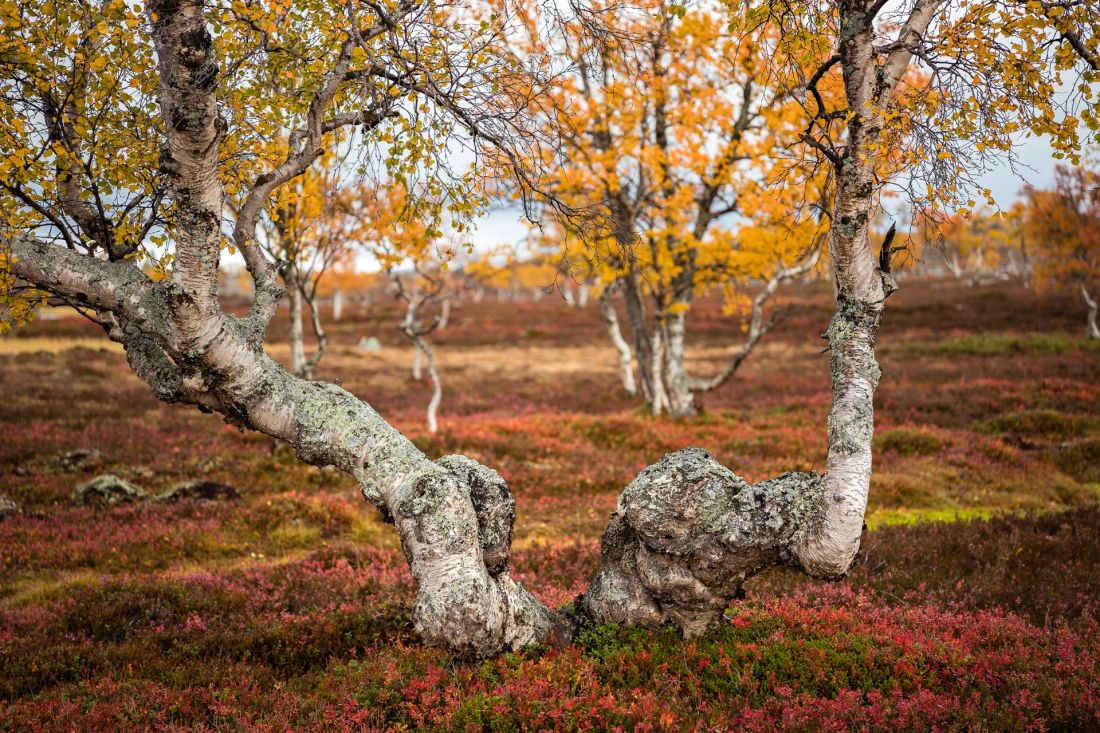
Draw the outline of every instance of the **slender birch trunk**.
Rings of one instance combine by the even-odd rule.
[[[436,330],[442,330],[446,328],[449,323],[451,308],[451,297],[444,297],[440,306],[440,314],[436,323]]]
[[[629,345],[622,336],[617,314],[611,300],[614,290],[614,284],[605,288],[599,298],[600,311],[608,329],[609,336],[618,354],[620,379],[624,390],[631,395],[635,395],[637,391],[633,366],[633,356]]]
[[[645,321],[645,311],[635,274],[631,272],[621,278],[622,289],[629,324],[634,345],[634,350],[643,397],[652,407],[659,398],[659,391],[656,387],[653,345]]]
[[[288,340],[290,348],[290,371],[300,377],[305,377],[306,360],[304,344],[303,299],[297,281],[289,271],[286,277],[287,289],[289,325]]]
[[[650,371],[652,382],[651,386],[653,397],[651,404],[651,413],[655,416],[660,416],[669,410],[669,397],[665,386],[664,363],[665,350],[659,323],[655,328],[650,340],[652,351],[650,357],[652,361]]]
[[[320,310],[315,291],[308,295],[302,292],[302,297],[310,311],[310,321],[316,344],[313,352],[305,361],[300,376],[307,379],[313,379],[317,367],[326,352],[328,337],[321,320]]]
[[[434,351],[426,339],[420,335],[414,336],[415,348],[417,354],[423,353],[427,363],[427,369],[432,386],[432,396],[426,411],[427,421],[429,432],[433,434],[438,431],[437,415],[442,396],[442,390],[441,381],[436,366]]]
[[[686,370],[684,362],[685,355],[684,351],[686,318],[686,311],[678,311],[665,316],[663,321],[664,349],[663,367],[665,385],[667,390],[668,410],[670,415],[675,418],[691,417],[697,414],[695,394],[692,388],[691,379]]]
[[[567,305],[574,307],[576,306],[576,302],[572,280],[572,279],[568,274],[564,276],[563,284],[561,289],[563,297]]]
[[[338,287],[333,291],[332,304],[332,317],[334,322],[340,321],[343,313],[344,297],[342,289]]]
[[[1080,291],[1083,299],[1086,304],[1088,310],[1087,317],[1087,330],[1088,338],[1093,339],[1100,339],[1100,327],[1098,327],[1098,303],[1091,295],[1086,285],[1081,282]]]

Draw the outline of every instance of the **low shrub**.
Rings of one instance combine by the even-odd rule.
[[[879,431],[874,435],[873,442],[874,449],[884,452],[893,452],[903,456],[920,455],[936,455],[949,445],[948,441],[926,427],[919,428],[898,428]]]
[[[1100,428],[1100,421],[1094,416],[1067,414],[1051,410],[1029,410],[1006,414],[980,422],[975,427],[978,431],[991,434],[998,434],[1021,443],[1041,443],[1060,442],[1081,437]]]

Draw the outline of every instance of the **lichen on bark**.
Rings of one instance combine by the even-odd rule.
[[[822,477],[808,473],[790,473],[752,486],[717,462],[704,449],[690,448],[670,453],[644,471],[624,490],[601,545],[601,566],[581,605],[586,618],[597,623],[625,623],[653,626],[671,622],[686,636],[698,635],[715,624],[730,601],[740,594],[744,580],[774,565],[791,561],[791,547],[818,523]]]

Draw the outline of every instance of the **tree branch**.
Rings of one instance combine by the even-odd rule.
[[[785,268],[780,268],[769,280],[753,300],[748,336],[725,369],[713,377],[706,379],[690,378],[690,388],[696,392],[707,392],[718,388],[733,376],[761,339],[779,320],[777,315],[765,322],[764,317],[764,309],[767,302],[781,284],[806,273],[815,268],[820,258],[823,238],[819,237],[811,254],[798,264]]]

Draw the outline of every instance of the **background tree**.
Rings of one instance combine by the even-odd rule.
[[[442,385],[433,348],[428,339],[429,335],[444,325],[447,312],[446,271],[424,272],[417,265],[410,274],[403,274],[391,269],[389,275],[396,288],[398,298],[406,304],[405,315],[399,329],[414,345],[413,379],[421,379],[420,358],[423,354],[432,388],[432,395],[426,410],[426,416],[429,432],[435,434],[438,430],[437,414],[442,398]]]
[[[267,209],[258,221],[258,243],[278,270],[287,294],[289,320],[290,368],[295,375],[310,380],[325,352],[327,341],[318,300],[319,287],[333,269],[353,258],[352,241],[359,226],[350,199],[356,192],[342,186],[342,161],[330,153],[324,155],[300,177],[275,192]],[[304,342],[303,306],[309,309],[310,323],[316,343],[313,353],[307,357]],[[333,319],[338,316],[334,302]]]
[[[975,191],[993,200],[977,179],[995,163],[1013,162],[1016,133],[1027,130],[1048,135],[1059,154],[1078,156],[1080,118],[1094,131],[1098,130],[1095,91],[1088,84],[1097,80],[1095,68],[1085,62],[1066,33],[1067,27],[1038,3],[1004,3],[993,0],[917,0],[887,9],[885,0],[842,0],[798,3],[747,0],[729,3],[730,29],[747,39],[771,26],[775,43],[766,61],[773,79],[801,79],[792,93],[804,112],[803,146],[794,149],[787,172],[796,180],[816,180],[825,169],[835,182],[829,214],[829,247],[837,293],[837,310],[828,331],[833,387],[825,481],[828,508],[819,534],[798,547],[800,561],[821,573],[842,572],[855,554],[870,482],[873,394],[881,374],[874,356],[874,343],[886,299],[897,286],[891,272],[892,232],[876,254],[868,236],[886,185],[901,189],[917,212],[973,209]],[[1092,23],[1083,33],[1095,49],[1098,13],[1083,9],[1081,15]],[[1080,84],[1077,95],[1060,104],[1056,91],[1062,83]],[[840,82],[844,95],[824,94]]]
[[[974,285],[991,278],[1026,277],[1028,272],[1028,254],[1025,239],[1020,226],[1020,212],[1015,209],[1002,213],[981,206],[967,213],[924,212],[912,226],[913,234],[908,245],[914,257],[930,258],[933,262],[942,259],[950,273],[958,280],[968,276]]]
[[[1087,307],[1087,333],[1089,338],[1100,339],[1100,330],[1097,320],[1100,285],[1100,173],[1085,167],[1057,166],[1053,190],[1045,191],[1029,187],[1025,189],[1024,228],[1034,251],[1036,263],[1036,282],[1042,285],[1048,284],[1079,292]]]
[[[597,4],[590,9],[605,31],[592,35],[588,16],[562,26],[555,37],[530,31],[530,46],[566,55],[574,66],[542,100],[550,126],[564,130],[548,188],[575,209],[602,209],[607,220],[602,232],[559,215],[557,231],[566,261],[582,272],[598,271],[608,293],[622,294],[642,393],[654,414],[691,415],[697,410],[697,395],[726,382],[771,326],[762,309],[777,286],[815,266],[814,235],[795,228],[785,237],[747,242],[735,232],[734,215],[767,225],[768,217],[755,205],[763,199],[786,196],[784,191],[761,192],[760,185],[768,176],[798,110],[781,85],[769,86],[760,72],[758,46],[767,43],[766,33],[743,40],[727,33],[718,6],[698,5],[688,9],[658,0],[637,5]],[[696,294],[715,288],[734,296],[734,303],[757,282],[755,307],[747,308],[749,335],[718,376],[702,380],[688,373],[685,363],[686,323]],[[608,328],[619,354],[625,353],[613,327]]]

